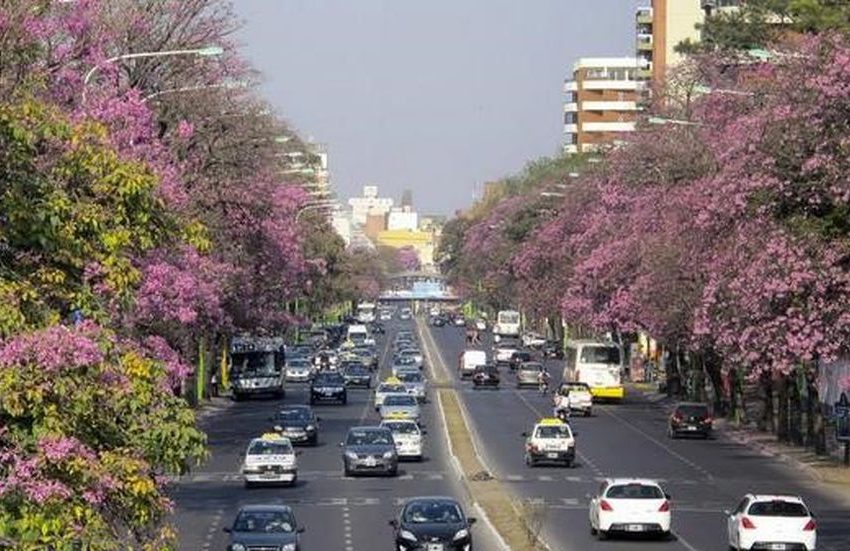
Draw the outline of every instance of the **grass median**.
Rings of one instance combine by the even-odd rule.
[[[512,499],[509,492],[499,481],[492,478],[479,460],[456,393],[453,389],[439,389],[439,395],[453,453],[459,461],[471,496],[485,512],[491,523],[512,551],[536,551],[546,548],[539,543],[539,535],[545,510],[526,503],[519,503]]]

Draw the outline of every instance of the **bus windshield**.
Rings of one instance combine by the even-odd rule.
[[[237,352],[231,354],[233,373],[245,377],[271,376],[279,373],[279,369],[275,363],[275,352]]]

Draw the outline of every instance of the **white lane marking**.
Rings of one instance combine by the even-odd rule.
[[[383,352],[379,360],[378,368],[376,374],[375,386],[377,386],[380,382],[382,372],[384,371],[387,365],[387,360],[389,356],[391,337],[396,333],[392,331],[385,335],[385,339]],[[359,425],[363,425],[374,407],[374,390],[369,390],[367,393],[367,397],[360,414],[359,419]]]
[[[704,468],[675,451],[669,446],[635,425],[630,421],[612,411],[606,407],[602,407],[597,409],[620,422],[659,447],[665,451],[670,455],[706,477],[710,481],[714,480],[713,475]]]

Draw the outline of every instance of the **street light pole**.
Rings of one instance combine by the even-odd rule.
[[[219,46],[210,46],[202,48],[174,50],[154,52],[144,52],[125,54],[120,55],[107,59],[102,63],[91,68],[86,74],[83,83],[82,100],[84,104],[86,100],[86,91],[89,84],[94,75],[106,64],[111,64],[120,61],[143,58],[180,56],[187,55],[192,55],[204,57],[216,57],[222,55],[225,51]]]

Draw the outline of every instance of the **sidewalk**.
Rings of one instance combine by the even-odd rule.
[[[715,419],[714,428],[718,436],[748,448],[764,456],[784,461],[821,482],[839,486],[842,492],[850,497],[850,468],[844,467],[840,456],[836,455],[819,456],[809,449],[778,442],[774,434],[758,430],[753,426],[737,426],[725,418]],[[657,385],[650,383],[627,383],[627,394],[636,395],[658,407],[672,407],[677,400],[657,391]]]
[[[203,401],[198,407],[195,408],[196,419],[200,422],[204,420],[212,415],[230,408],[234,403],[229,393]]]

